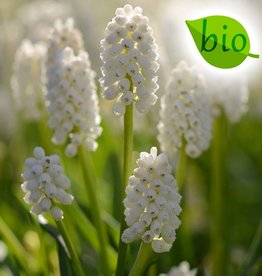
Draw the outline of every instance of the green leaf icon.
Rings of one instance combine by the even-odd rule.
[[[210,64],[216,67],[223,68],[232,68],[238,66],[245,60],[247,56],[255,58],[259,58],[259,55],[249,53],[250,47],[250,43],[248,35],[244,27],[239,22],[232,18],[225,16],[218,15],[216,16],[210,16],[190,21],[188,19],[186,23],[198,49],[203,58]]]

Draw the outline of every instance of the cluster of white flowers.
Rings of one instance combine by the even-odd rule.
[[[27,40],[23,40],[21,44],[16,53],[15,58],[13,71],[13,75],[11,79],[11,85],[16,106],[17,110],[21,112],[22,116],[26,119],[31,120],[38,120],[40,116],[40,107],[43,95],[42,75],[41,70],[45,56],[46,52],[46,47],[42,44],[38,43],[34,44]]]
[[[55,220],[59,220],[63,218],[63,211],[59,208],[55,206],[56,201],[58,203],[67,205],[72,203],[74,196],[64,191],[69,188],[71,184],[69,178],[64,175],[63,169],[60,165],[59,157],[56,155],[46,156],[44,150],[40,147],[36,147],[34,150],[34,157],[27,158],[25,161],[26,168],[22,176],[25,182],[21,186],[22,189],[26,194],[24,198],[25,202],[32,205],[31,212],[37,215],[41,214],[41,213],[50,211],[51,215]]]
[[[72,157],[76,155],[78,150],[79,145],[84,143],[87,149],[91,151],[95,151],[97,147],[96,138],[101,135],[103,129],[99,126],[101,119],[99,113],[98,100],[96,92],[95,77],[95,72],[91,70],[91,66],[88,54],[84,51],[81,33],[74,27],[74,23],[72,19],[68,19],[64,25],[61,21],[57,21],[53,30],[49,43],[47,55],[46,70],[46,83],[47,93],[46,97],[48,108],[50,115],[49,126],[55,130],[53,138],[53,142],[60,145],[65,144],[69,137],[70,141],[65,150],[67,156]]]
[[[197,272],[197,269],[194,269],[190,270],[190,266],[188,262],[186,261],[184,261],[180,263],[178,267],[173,267],[167,274],[163,274],[163,273],[158,276],[195,276]]]
[[[57,144],[65,144],[70,137],[70,142],[66,148],[66,155],[70,157],[77,155],[78,146],[84,143],[87,149],[91,151],[95,151],[98,145],[97,146],[96,138],[101,135],[102,129],[99,125],[101,120],[99,113],[98,101],[96,93],[96,88],[94,80],[95,74],[91,69],[88,55],[86,52],[82,52],[78,55],[74,55],[72,48],[65,48],[60,54],[56,60],[56,74],[49,77],[49,79],[53,78],[52,83],[50,81],[48,88],[47,99],[49,103],[48,108],[50,115],[49,126],[55,130],[53,138],[53,142]]]
[[[134,169],[134,174],[129,178],[129,182],[126,191],[127,196],[124,201],[125,208],[125,221],[129,227],[123,232],[122,237],[123,242],[129,243],[139,238],[146,243],[152,243],[152,249],[158,253],[169,251],[176,238],[175,230],[179,227],[180,223],[178,216],[182,210],[179,204],[182,196],[179,194],[175,178],[171,174],[172,169],[165,154],[161,154],[157,155],[157,149],[153,146],[149,153],[144,152],[140,153],[140,157],[137,161],[138,168]]]
[[[213,110],[213,115],[216,117],[221,115],[221,108],[225,113],[228,119],[231,123],[235,123],[239,121],[244,113],[248,110],[248,104],[249,92],[248,87],[245,81],[246,80],[226,79],[218,78],[211,81],[210,88],[210,92],[212,96]]]
[[[64,19],[70,16],[71,10],[69,5],[65,1],[43,0],[37,0],[26,4],[22,5],[18,12],[18,16],[19,20],[22,24],[23,29],[26,36],[27,37],[34,41],[46,41],[47,35],[50,31],[55,20],[61,18],[59,19]]]
[[[167,86],[167,91],[161,99],[160,121],[158,125],[159,134],[158,139],[160,143],[162,151],[168,153],[169,156],[175,158],[184,141],[186,143],[185,148],[187,155],[188,155],[194,158],[198,157],[203,151],[207,149],[210,143],[212,132],[211,102],[208,94],[206,91],[203,79],[193,67],[189,68],[186,63],[182,60],[172,72],[171,78]]]
[[[100,79],[100,83],[103,88],[103,97],[108,100],[116,100],[113,107],[113,112],[117,115],[123,115],[125,112],[125,107],[135,102],[135,106],[140,113],[146,113],[150,106],[155,104],[157,97],[155,94],[158,88],[156,73],[159,67],[157,60],[158,56],[157,52],[158,47],[152,34],[152,29],[148,24],[149,21],[147,17],[142,15],[142,10],[139,6],[134,8],[130,5],[126,5],[122,8],[118,8],[115,13],[116,15],[106,27],[106,37],[101,42],[102,49],[101,58],[104,64],[101,69],[103,77]]]
[[[74,26],[74,21],[72,18],[68,18],[64,23],[60,20],[55,21],[48,41],[48,45],[46,65],[47,74],[56,74],[55,61],[60,51],[68,47],[72,48],[75,54],[79,54],[80,51],[84,51],[84,44],[81,32]]]

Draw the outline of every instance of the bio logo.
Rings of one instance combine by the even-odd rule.
[[[245,60],[247,56],[255,58],[259,58],[259,55],[249,53],[250,49],[250,43],[248,35],[245,29],[239,22],[232,18],[226,16],[222,16],[210,16],[191,21],[187,20],[186,23],[189,29],[197,47],[203,58],[210,64],[216,67],[223,68],[232,68],[238,66]]]

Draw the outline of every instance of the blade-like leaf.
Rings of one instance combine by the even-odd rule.
[[[0,235],[3,239],[7,245],[9,249],[17,260],[23,269],[27,274],[30,274],[30,268],[28,264],[27,260],[31,260],[32,256],[25,249],[18,239],[15,234],[10,227],[6,224],[4,220],[0,216]]]
[[[57,242],[58,252],[59,263],[60,275],[63,276],[72,276],[74,275],[72,270],[72,266],[70,260],[69,260],[67,255],[64,249],[59,242]]]
[[[56,228],[49,224],[45,222],[40,220],[39,222],[44,231],[45,231],[49,234],[56,240],[58,251],[59,265],[60,271],[60,275],[63,276],[72,276],[74,275],[73,270],[73,268],[71,260],[69,256],[68,250],[62,237]]]

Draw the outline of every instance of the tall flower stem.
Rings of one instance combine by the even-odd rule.
[[[132,165],[133,143],[133,104],[126,106],[126,111],[124,117],[124,153],[123,174],[123,178],[121,190],[122,197],[122,201],[124,199],[125,191],[125,187],[127,186],[129,177],[132,173]],[[121,205],[121,225],[120,232],[119,245],[117,265],[116,274],[117,276],[124,275],[125,264],[125,260],[127,252],[127,245],[121,241],[121,235],[126,227],[126,225],[124,217],[124,211],[123,213],[124,207],[122,203]]]
[[[86,190],[88,194],[90,206],[91,215],[92,215],[93,222],[97,230],[99,241],[103,275],[111,275],[110,270],[108,254],[107,247],[108,249],[108,240],[106,230],[102,218],[102,212],[96,194],[95,188],[96,186],[95,181],[95,177],[93,174],[93,169],[91,157],[89,152],[85,151],[82,146],[79,151],[79,155],[82,166],[85,183]]]
[[[72,259],[72,261],[74,265],[76,275],[83,276],[85,275],[80,262],[79,256],[78,256],[67,231],[62,220],[58,220],[60,221],[56,221],[57,226],[59,231],[63,238],[68,249],[70,255]]]
[[[225,163],[224,159],[226,151],[227,129],[225,116],[222,115],[214,120],[213,129],[212,161],[212,170],[211,197],[211,203],[212,217],[213,219],[211,227],[211,240],[212,262],[212,275],[217,276],[226,275],[225,268],[226,257],[225,242],[225,238],[223,233],[224,229],[223,224],[223,204],[222,199],[224,188],[224,167]]]
[[[183,227],[182,229],[181,227],[181,234],[182,254],[189,260],[193,260],[194,257],[191,232],[187,221],[189,211],[184,201],[183,213],[182,211],[181,215],[181,219]],[[175,174],[179,191],[182,193],[184,186],[186,172],[187,166],[187,157],[185,149],[185,145],[186,145],[185,141],[183,139],[181,148],[179,153],[179,157],[177,165]]]
[[[137,255],[135,262],[129,274],[129,276],[144,276],[152,263],[155,261],[156,253],[153,252],[151,244],[147,244],[143,242],[141,242],[138,254]]]

